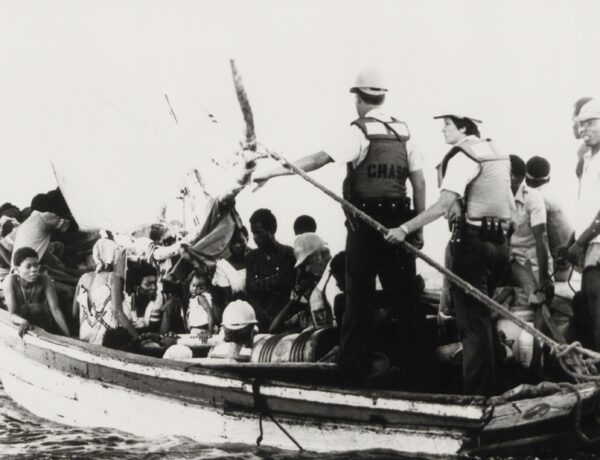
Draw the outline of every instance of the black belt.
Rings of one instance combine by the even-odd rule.
[[[396,200],[394,199],[372,200],[359,200],[361,199],[352,200],[352,203],[358,208],[366,212],[406,212],[410,211],[411,200],[408,198],[401,198]]]

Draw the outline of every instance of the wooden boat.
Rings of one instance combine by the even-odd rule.
[[[108,427],[144,436],[174,434],[191,438],[205,444],[234,443],[254,444],[262,434],[262,444],[287,449],[296,449],[296,444],[306,450],[331,452],[373,449],[389,449],[409,454],[448,455],[533,446],[554,439],[573,439],[576,435],[574,412],[582,413],[580,429],[591,429],[586,424],[595,417],[600,390],[595,384],[580,384],[564,391],[519,396],[518,391],[511,401],[467,396],[350,389],[285,382],[290,371],[307,377],[332,371],[328,364],[290,363],[271,367],[267,364],[225,364],[218,369],[208,368],[189,362],[178,362],[121,352],[69,338],[55,336],[37,329],[20,338],[6,311],[0,311],[0,376],[6,392],[19,404],[38,416],[69,425]],[[256,371],[267,369],[272,378],[267,380]]]

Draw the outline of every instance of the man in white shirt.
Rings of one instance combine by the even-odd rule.
[[[550,275],[552,268],[546,228],[547,214],[543,196],[537,191],[528,187],[524,181],[526,174],[526,164],[521,158],[515,155],[510,155],[511,167],[511,188],[515,198],[515,207],[512,214],[512,219],[515,226],[510,242],[511,269],[514,283],[525,290],[528,295],[532,295],[539,288],[543,288],[546,293],[552,289]]]
[[[576,241],[568,248],[567,258],[570,262],[583,268],[581,290],[583,298],[589,317],[589,333],[592,347],[596,351],[600,351],[600,154],[600,99],[593,99],[586,104],[582,108],[577,119],[581,138],[590,149],[583,154],[579,189],[578,212],[575,228]]]
[[[422,170],[423,157],[412,141],[406,124],[395,119],[382,109],[388,86],[374,69],[367,69],[359,74],[350,92],[355,94],[355,105],[358,117],[348,128],[347,134],[340,139],[340,145],[299,159],[294,163],[308,173],[334,161],[347,164],[348,173],[344,185],[344,197],[356,206],[387,227],[397,226],[409,219],[413,211],[419,214],[425,207],[425,183]],[[418,329],[423,311],[414,311],[415,301],[414,289],[416,273],[415,258],[401,248],[388,245],[379,233],[362,222],[348,216],[348,234],[346,244],[346,306],[341,331],[339,365],[349,378],[365,376],[371,365],[373,309],[376,277],[381,281],[387,305],[392,311],[399,329],[397,336],[412,346],[424,336]],[[254,180],[260,184],[276,176],[292,174],[288,169],[281,167],[264,174],[255,176]],[[413,210],[411,210],[406,187],[407,178],[413,188]],[[400,356],[408,351],[397,348],[391,352],[400,354],[391,358],[394,362],[404,361]],[[416,232],[414,238],[416,244],[422,247],[422,232]]]
[[[394,243],[404,241],[409,234],[443,216],[455,221],[455,230],[451,241],[452,271],[475,287],[488,295],[492,294],[498,282],[504,275],[508,261],[508,250],[507,231],[514,202],[510,187],[510,164],[508,156],[497,153],[489,140],[481,140],[477,126],[478,120],[463,115],[449,114],[436,117],[444,120],[443,132],[447,143],[453,146],[440,165],[441,191],[437,202],[409,221],[389,231],[386,239]],[[463,350],[463,383],[465,393],[489,396],[497,392],[495,375],[496,339],[491,323],[489,310],[460,289],[453,286],[451,292],[457,323],[462,336]]]
[[[550,187],[550,175],[551,173],[550,164],[545,158],[538,156],[534,156],[527,161],[526,168],[526,183],[528,187],[533,188],[542,194],[545,204],[547,217],[546,221],[549,247],[553,262],[554,276],[555,281],[566,281],[568,276],[569,268],[568,264],[559,265],[560,261],[558,254],[560,249],[567,246],[573,233],[573,228],[564,210],[564,205],[558,191]]]

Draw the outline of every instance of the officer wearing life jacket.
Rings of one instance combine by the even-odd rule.
[[[425,208],[425,183],[422,171],[423,157],[413,143],[407,125],[386,113],[382,108],[388,88],[380,73],[373,69],[366,69],[359,73],[350,91],[355,95],[355,105],[358,116],[349,126],[346,135],[332,148],[302,158],[294,163],[305,171],[313,171],[333,161],[345,163],[348,169],[344,187],[344,197],[384,225],[391,227],[397,226]],[[348,216],[347,224],[348,232],[346,247],[346,307],[342,322],[339,364],[351,376],[360,376],[370,372],[370,348],[376,276],[382,284],[386,304],[394,310],[393,323],[403,330],[397,330],[394,336],[404,341],[405,349],[413,343],[409,335],[423,335],[413,331],[413,317],[422,313],[412,311],[416,271],[414,258],[400,248],[387,244],[382,236],[362,222]],[[254,181],[260,184],[273,177],[291,173],[285,168],[281,167],[254,177]],[[406,180],[411,182],[413,193],[413,210],[407,195]],[[422,248],[422,232],[413,232],[413,242]],[[393,353],[398,353],[402,346],[393,346]],[[391,356],[392,360],[399,361],[401,356]]]
[[[449,114],[436,117],[444,120],[443,132],[446,143],[453,146],[440,165],[441,192],[437,202],[411,220],[390,230],[386,238],[391,242],[403,241],[408,235],[442,216],[446,216],[455,221],[451,247],[452,262],[451,271],[488,295],[492,294],[499,280],[505,273],[509,258],[508,244],[511,210],[514,206],[514,200],[511,190],[510,165],[509,157],[496,151],[489,139],[481,139],[477,125],[480,121],[463,115]],[[452,297],[457,323],[462,335],[463,351],[463,377],[465,394],[493,395],[496,391],[494,337],[489,310],[459,289],[452,286]]]

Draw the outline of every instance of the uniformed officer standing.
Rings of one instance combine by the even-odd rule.
[[[390,230],[386,238],[391,242],[403,241],[408,235],[444,215],[456,220],[452,244],[452,271],[486,294],[491,295],[506,269],[508,261],[508,229],[514,200],[511,191],[509,156],[496,152],[490,141],[481,139],[477,125],[479,121],[463,115],[450,114],[439,116],[444,122],[443,132],[447,144],[454,145],[440,165],[441,191],[437,202],[416,217],[402,225]],[[488,309],[453,285],[452,296],[458,327],[462,334],[464,391],[468,394],[492,395],[496,392],[494,337]]]
[[[337,147],[298,159],[295,164],[305,171],[313,171],[333,161],[347,163],[347,175],[344,185],[344,197],[385,226],[397,226],[425,208],[425,183],[422,171],[423,155],[414,147],[406,124],[392,117],[381,108],[388,88],[378,72],[367,68],[359,74],[350,92],[355,94],[355,102],[358,118],[352,122],[346,135]],[[349,216],[347,222],[348,232],[346,246],[346,305],[341,332],[339,363],[342,369],[355,376],[365,375],[369,371],[372,334],[373,312],[376,276],[379,276],[384,292],[385,303],[393,309],[393,322],[405,330],[393,334],[410,342],[410,332],[415,319],[411,308],[415,303],[412,294],[416,272],[414,258],[399,247],[390,246],[377,231]],[[282,167],[255,177],[254,181],[261,183],[273,177],[291,173]],[[411,211],[406,184],[407,178],[412,185],[414,210]],[[414,242],[422,247],[422,232],[414,232]],[[398,347],[394,347],[393,353],[398,353]]]

